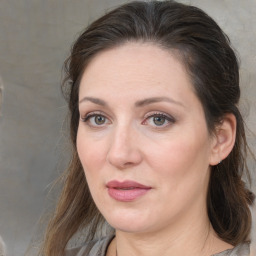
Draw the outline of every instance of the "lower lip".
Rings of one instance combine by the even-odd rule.
[[[142,196],[146,194],[150,189],[151,188],[145,188],[147,189],[141,188],[137,188],[125,190],[113,188],[108,188],[108,192],[110,196],[111,197],[116,200],[118,201],[127,202],[133,201]]]

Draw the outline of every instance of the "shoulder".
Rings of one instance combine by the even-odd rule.
[[[82,246],[74,248],[67,249],[65,252],[65,256],[105,256],[108,246],[114,237],[114,235],[110,235],[99,239],[90,241],[91,242],[86,243]]]
[[[238,245],[232,249],[227,250],[223,252],[213,255],[214,256],[249,256],[250,254],[250,243],[243,243]]]

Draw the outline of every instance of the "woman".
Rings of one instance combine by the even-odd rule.
[[[249,176],[246,166],[246,154],[247,146],[242,118],[237,106],[240,97],[238,63],[227,37],[215,22],[200,9],[171,1],[131,2],[118,8],[105,15],[93,23],[82,33],[73,46],[70,58],[66,62],[67,83],[64,89],[69,104],[71,137],[73,145],[73,156],[65,179],[65,183],[56,212],[48,227],[45,241],[42,251],[43,255],[63,255],[68,242],[75,233],[83,228],[87,230],[86,244],[82,247],[66,250],[65,255],[104,255],[111,256],[142,255],[219,255],[249,255],[249,236],[251,225],[251,217],[249,206],[253,201],[253,195],[246,187],[241,177],[245,173]],[[93,240],[105,221],[114,229],[107,236],[97,240]]]

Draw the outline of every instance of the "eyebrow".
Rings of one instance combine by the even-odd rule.
[[[176,104],[181,106],[184,107],[184,105],[180,102],[168,97],[151,97],[153,98],[149,98],[139,101],[138,100],[135,104],[136,107],[143,107],[143,106],[159,102],[168,102]]]
[[[103,100],[98,98],[90,97],[86,97],[82,98],[79,102],[79,104],[84,102],[89,101],[95,104],[103,106],[107,106],[107,103]]]
[[[143,106],[155,103],[162,102],[168,102],[176,104],[181,106],[184,107],[184,105],[180,102],[168,97],[153,97],[145,99],[135,102],[135,106],[138,107],[143,107]],[[79,104],[84,102],[89,101],[95,104],[102,106],[106,106],[109,104],[103,100],[98,98],[90,97],[83,97],[79,102]]]

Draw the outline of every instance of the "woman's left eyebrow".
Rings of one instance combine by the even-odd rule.
[[[136,102],[135,105],[137,107],[143,107],[143,106],[159,102],[168,102],[173,103],[179,105],[183,107],[185,107],[182,103],[171,98],[167,97],[151,97],[153,98],[149,98],[141,100]]]

